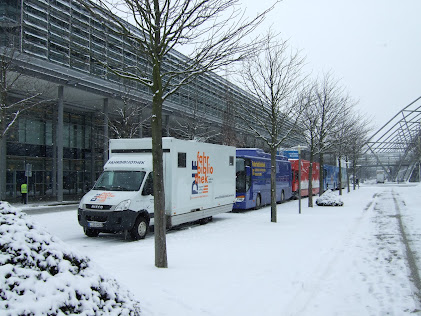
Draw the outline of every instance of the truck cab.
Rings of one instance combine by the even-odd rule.
[[[153,224],[153,197],[152,164],[151,158],[145,155],[145,157],[129,158],[122,156],[114,156],[105,164],[104,171],[98,179],[92,189],[81,200],[78,210],[78,221],[84,228],[85,235],[92,237],[96,236],[101,232],[113,232],[122,231],[129,232],[133,240],[144,238],[147,233],[149,226]]]

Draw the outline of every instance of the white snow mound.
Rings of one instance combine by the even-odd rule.
[[[316,204],[320,206],[343,206],[344,203],[343,202],[337,193],[336,193],[331,190],[326,190],[321,196],[316,199]]]
[[[5,202],[0,202],[0,315],[128,315],[135,316],[140,315],[139,303],[131,297],[131,293],[122,289],[114,279],[99,274],[96,268],[88,258],[68,249],[70,247],[30,220],[29,216]]]

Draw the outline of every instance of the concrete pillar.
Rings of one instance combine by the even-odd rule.
[[[63,201],[63,136],[64,124],[63,120],[64,114],[64,103],[63,99],[64,87],[59,85],[58,90],[58,100],[57,123],[57,133],[56,137],[57,149],[57,201]]]
[[[57,114],[57,108],[53,109],[52,130],[52,194],[53,196],[57,196],[57,119],[53,119],[58,117]]]
[[[109,116],[108,109],[108,98],[105,98],[103,101],[104,124],[104,130],[103,128],[104,137],[103,141],[104,145],[103,154],[103,162],[104,164],[107,162],[108,158],[109,141],[108,132],[109,134],[108,123],[109,119],[108,114]]]
[[[95,157],[96,155],[94,143],[94,131],[95,133],[94,126],[94,115],[92,112],[91,117],[90,136],[90,141],[91,159],[90,163],[91,169],[91,180],[90,187],[94,184],[96,180],[95,163]]]

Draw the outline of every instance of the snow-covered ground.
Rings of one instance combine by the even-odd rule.
[[[77,210],[29,216],[48,231],[62,240],[72,248],[87,256],[106,274],[110,275],[131,292],[140,303],[143,315],[181,315],[186,316],[209,315],[266,315],[421,315],[419,273],[416,267],[421,267],[421,186],[405,184],[366,185],[342,196],[343,207],[307,207],[307,199],[302,200],[302,214],[298,214],[298,201],[290,201],[278,206],[278,223],[270,223],[270,208],[236,213],[228,213],[215,216],[213,222],[205,225],[185,226],[167,233],[167,242],[169,269],[154,268],[154,239],[151,233],[146,239],[134,242],[124,240],[122,235],[101,234],[98,238],[87,238],[77,223]]]

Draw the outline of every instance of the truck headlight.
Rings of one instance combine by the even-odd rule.
[[[123,211],[128,210],[130,206],[131,200],[129,199],[130,200],[125,200],[121,202],[116,206],[115,211]]]

